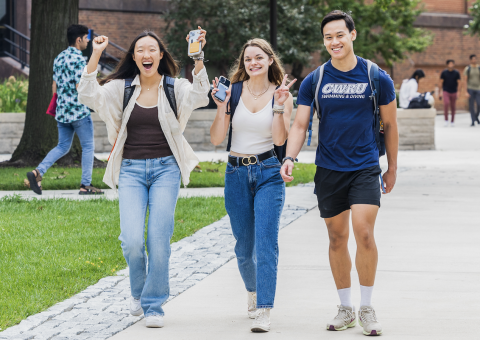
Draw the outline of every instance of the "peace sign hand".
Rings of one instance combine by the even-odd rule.
[[[275,90],[274,97],[275,106],[276,105],[282,106],[289,97],[290,91],[289,93],[290,88],[297,80],[296,78],[287,85],[286,86],[286,81],[289,75],[285,74],[283,81],[279,88]]]

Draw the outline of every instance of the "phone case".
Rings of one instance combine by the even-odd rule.
[[[189,32],[188,52],[188,56],[194,56],[199,55],[202,51],[202,45],[201,43],[197,41],[202,31],[198,30],[193,30]]]
[[[215,93],[214,97],[218,99],[219,101],[224,102],[226,98],[226,91],[229,89],[224,84],[220,83],[218,85],[218,90],[220,90],[216,93]]]

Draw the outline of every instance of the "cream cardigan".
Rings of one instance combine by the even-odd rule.
[[[97,71],[88,74],[85,66],[78,88],[78,97],[80,102],[95,111],[106,124],[110,144],[114,146],[111,153],[103,180],[111,189],[117,189],[124,146],[127,135],[126,126],[135,103],[141,91],[138,74],[131,84],[136,86],[131,99],[122,113],[125,80],[113,80],[101,87],[97,81]],[[199,162],[191,147],[183,136],[184,131],[191,114],[194,109],[208,105],[209,81],[204,67],[196,76],[192,70],[193,78],[193,84],[185,79],[175,79],[175,96],[178,109],[178,118],[176,119],[163,89],[163,81],[158,88],[158,116],[161,127],[180,169],[183,182],[185,186],[189,183],[189,177],[191,172]]]

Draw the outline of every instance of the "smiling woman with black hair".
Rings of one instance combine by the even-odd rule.
[[[106,124],[109,140],[113,147],[103,181],[114,189],[118,184],[120,213],[121,245],[130,273],[131,294],[130,311],[133,316],[145,313],[146,327],[164,327],[162,304],[169,298],[169,272],[170,242],[174,227],[174,215],[181,179],[187,186],[190,173],[199,162],[182,133],[193,110],[208,104],[209,81],[203,63],[203,56],[196,59],[192,85],[187,79],[170,79],[179,73],[178,65],[158,36],[154,32],[146,31],[136,37],[115,71],[99,84],[96,79],[98,62],[103,51],[108,46],[108,38],[103,35],[94,39],[92,56],[82,76],[78,90],[80,101],[95,111]],[[129,101],[124,103],[125,85],[129,78],[134,89]],[[147,207],[149,211],[147,240],[148,260],[145,248],[144,232]],[[165,87],[164,78],[174,81],[174,99]],[[199,40],[204,48],[206,31],[202,30]]]

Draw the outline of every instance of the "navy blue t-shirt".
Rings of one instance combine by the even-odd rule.
[[[357,56],[357,65],[351,71],[343,72],[335,69],[330,60],[325,64],[324,73],[318,97],[322,115],[319,130],[320,141],[317,148],[315,164],[320,167],[337,171],[354,171],[367,168],[379,164],[379,157],[375,137],[373,107],[373,103],[370,97],[372,91],[370,87],[366,60]],[[380,81],[380,94],[379,105],[386,105],[393,101],[396,97],[393,81],[385,71],[379,69]],[[297,105],[310,106],[315,96],[311,86],[313,71],[305,78],[300,87],[297,99]]]

